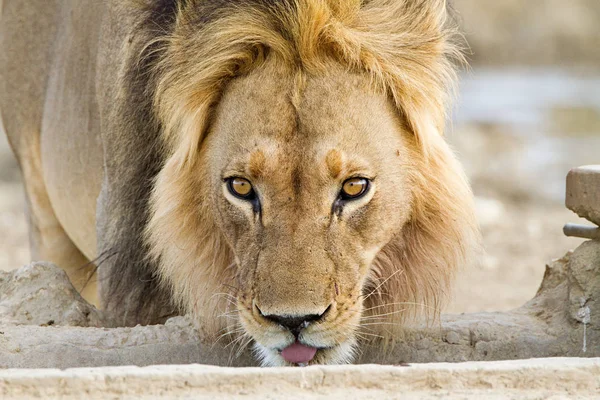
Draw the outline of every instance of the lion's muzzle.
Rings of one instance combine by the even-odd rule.
[[[319,321],[330,308],[329,306],[323,313],[319,314],[293,315],[265,315],[259,310],[260,314],[266,319],[290,331],[295,336],[296,341],[282,350],[281,355],[283,359],[292,364],[307,364],[315,357],[318,348],[304,344],[299,339],[301,332],[312,323]]]

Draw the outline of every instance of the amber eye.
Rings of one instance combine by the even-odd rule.
[[[369,185],[369,180],[364,178],[352,178],[347,180],[343,184],[341,194],[342,199],[347,200],[356,199],[364,195],[368,191]]]
[[[234,195],[238,197],[243,199],[250,200],[254,198],[255,194],[253,188],[251,184],[248,180],[241,178],[232,178],[228,180],[228,187],[230,192]]]

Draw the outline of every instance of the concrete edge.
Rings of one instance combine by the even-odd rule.
[[[316,398],[325,395],[340,395],[347,393],[353,398],[360,395],[366,397],[393,394],[459,392],[531,394],[548,393],[588,395],[598,395],[600,391],[600,358],[548,358],[542,359],[482,362],[416,364],[405,366],[357,365],[331,366],[313,366],[305,368],[238,368],[201,365],[167,365],[143,367],[117,367],[62,369],[16,369],[0,370],[0,393],[2,398],[79,398],[84,394],[91,398],[114,396],[118,398],[206,397],[227,395],[229,399],[269,395],[269,398],[301,397]]]

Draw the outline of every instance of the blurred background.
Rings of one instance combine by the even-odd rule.
[[[567,222],[585,222],[564,207],[565,177],[570,168],[588,164],[600,164],[600,0],[453,0],[458,19],[470,47],[469,53],[470,69],[462,73],[459,94],[448,136],[466,169],[475,193],[485,252],[478,266],[465,268],[457,282],[454,298],[448,312],[463,312],[505,310],[517,307],[535,295],[542,278],[546,263],[580,244],[584,240],[564,237],[561,228]]]
[[[454,0],[454,7],[470,48],[468,52],[470,68],[461,73],[460,96],[453,111],[453,119],[448,130],[448,137],[468,172],[477,200],[477,211],[482,230],[485,253],[475,266],[466,266],[457,282],[453,301],[447,309],[451,312],[464,312],[506,310],[520,306],[535,294],[544,272],[545,264],[577,246],[583,240],[563,237],[562,227],[565,222],[579,222],[577,216],[564,208],[565,177],[571,167],[588,164],[600,164],[600,0]],[[15,269],[29,261],[23,193],[18,170],[4,136],[0,134],[0,269]]]

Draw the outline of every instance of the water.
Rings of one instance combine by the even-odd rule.
[[[460,97],[453,113],[453,127],[450,137],[466,161],[468,173],[476,180],[484,181],[486,173],[492,179],[498,179],[504,185],[551,201],[564,201],[564,178],[569,169],[579,165],[600,164],[600,74],[579,74],[567,71],[548,69],[512,69],[508,70],[478,69],[462,75],[460,87]],[[473,149],[472,139],[473,132],[480,136],[475,141],[487,141],[485,146]],[[469,160],[478,157],[482,160]]]
[[[508,124],[518,127],[551,130],[555,128],[548,123],[552,120],[552,110],[567,109],[590,109],[600,112],[600,75],[576,75],[572,72],[559,70],[512,69],[506,70],[477,69],[463,75],[461,80],[459,106],[456,110],[454,116],[457,122],[471,121],[489,123]]]

